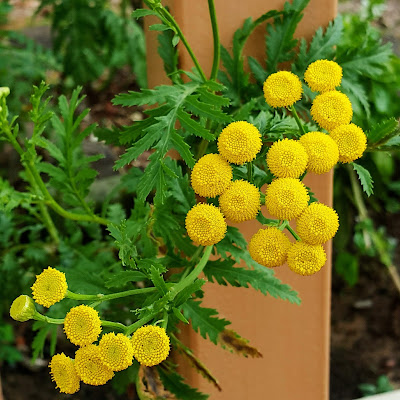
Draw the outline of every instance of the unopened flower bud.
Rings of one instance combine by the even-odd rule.
[[[20,322],[24,322],[29,320],[33,318],[36,312],[36,311],[33,299],[26,295],[21,295],[15,299],[12,304],[10,310],[10,316],[15,320]]]

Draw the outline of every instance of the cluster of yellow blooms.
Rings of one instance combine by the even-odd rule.
[[[64,331],[67,337],[71,342],[79,347],[73,359],[63,353],[54,355],[49,363],[50,373],[61,393],[73,394],[79,390],[81,381],[90,385],[102,385],[112,379],[115,371],[121,371],[132,365],[133,359],[146,366],[154,366],[165,360],[168,356],[170,348],[170,341],[164,328],[150,325],[140,327],[129,337],[121,333],[115,334],[114,332],[103,334],[97,345],[93,343],[98,340],[102,330],[102,322],[97,311],[92,307],[85,305],[80,305],[70,309],[64,320]],[[36,303],[48,308],[66,297],[68,288],[65,274],[53,268],[49,267],[37,276],[32,288],[32,294]],[[21,295],[13,303],[10,310],[11,317],[19,321],[25,321],[34,317],[37,312],[33,301],[29,296]]]
[[[248,246],[250,254],[255,261],[267,267],[277,267],[287,262],[291,270],[302,275],[310,275],[320,270],[326,261],[326,255],[322,245],[331,239],[338,230],[339,224],[337,213],[331,208],[321,203],[311,203],[308,191],[301,179],[306,171],[321,174],[328,172],[339,162],[348,163],[361,157],[366,148],[366,137],[362,129],[352,123],[352,107],[348,96],[334,89],[341,84],[342,69],[335,61],[318,60],[307,67],[304,78],[311,90],[320,92],[314,100],[311,109],[312,117],[326,133],[319,131],[305,133],[297,140],[285,138],[272,144],[267,153],[266,161],[269,169],[275,178],[267,187],[265,194],[265,205],[269,214],[282,222],[280,227],[272,226],[259,230],[251,239]],[[214,245],[224,238],[227,228],[225,217],[235,223],[255,219],[260,209],[260,192],[252,183],[242,180],[233,180],[231,164],[240,165],[254,160],[262,147],[261,134],[255,126],[245,121],[230,123],[221,133],[218,140],[219,154],[208,154],[199,159],[193,169],[191,179],[193,189],[199,196],[212,198],[219,195],[219,208],[205,203],[196,204],[186,215],[186,227],[189,237],[196,243],[203,245]],[[266,101],[271,107],[285,107],[290,109],[302,96],[302,83],[296,75],[287,71],[280,71],[269,76],[264,83],[263,88]],[[298,240],[293,245],[282,231],[292,219],[296,220]]]

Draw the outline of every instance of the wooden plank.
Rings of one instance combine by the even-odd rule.
[[[204,340],[200,336],[189,330],[182,331],[182,338],[219,379],[223,391],[219,392],[195,372],[185,367],[181,367],[182,372],[188,379],[190,383],[211,394],[211,399],[219,400],[260,399],[283,400],[303,399],[312,400],[327,400],[329,395],[330,290],[331,283],[331,243],[326,246],[328,261],[322,271],[311,277],[297,276],[285,266],[276,269],[277,276],[297,290],[302,298],[302,306],[292,305],[286,302],[266,297],[250,289],[223,287],[207,283],[204,305],[217,308],[223,316],[234,322],[232,328],[248,339],[265,357],[261,359],[245,359],[229,353]],[[168,3],[206,73],[211,70],[213,49],[212,36],[206,0],[173,0]],[[280,0],[229,0],[216,0],[216,8],[222,43],[230,49],[233,33],[249,15],[255,19],[270,9],[281,9],[284,2]],[[298,37],[310,38],[319,26],[326,26],[337,13],[337,0],[311,0],[296,33]],[[157,51],[156,36],[150,33],[147,37],[148,52],[149,78],[150,87],[167,82]],[[323,204],[332,205],[332,172],[321,176],[309,174],[305,181]],[[246,52],[262,61],[264,57],[264,28],[260,27],[250,39]],[[255,220],[238,225],[247,239],[261,227]],[[190,69],[193,64],[184,50],[180,58],[180,68]]]

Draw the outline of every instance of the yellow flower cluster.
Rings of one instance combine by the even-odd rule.
[[[230,124],[222,130],[217,142],[219,154],[208,154],[199,159],[192,170],[191,183],[195,193],[201,196],[210,198],[219,196],[219,208],[212,205],[203,203],[195,205],[187,214],[185,222],[188,235],[196,243],[204,246],[216,244],[224,238],[227,228],[225,217],[234,222],[241,222],[254,219],[260,210],[260,194],[258,189],[249,182],[243,180],[231,182],[233,177],[231,164],[241,165],[247,162],[253,161],[261,149],[262,145],[261,134],[255,126],[245,121],[237,121]]]
[[[312,118],[324,129],[328,131],[331,139],[337,144],[339,154],[338,161],[345,163],[349,163],[361,157],[366,148],[366,137],[361,128],[351,123],[353,115],[352,106],[349,98],[344,94],[334,89],[341,84],[342,74],[342,68],[335,61],[319,60],[310,64],[305,73],[304,77],[311,90],[321,92],[314,99],[311,109]],[[330,152],[328,153],[330,156],[334,153]]]

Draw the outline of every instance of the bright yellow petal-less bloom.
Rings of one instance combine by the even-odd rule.
[[[223,215],[219,209],[213,205],[209,204],[199,203],[190,210],[187,215],[185,221],[186,228],[189,236],[194,242],[204,246],[212,245],[217,243],[223,239],[228,228]]]
[[[61,393],[72,394],[76,393],[80,388],[80,379],[75,369],[74,362],[70,357],[67,357],[64,353],[60,353],[53,356],[49,364],[51,379],[56,383],[56,387],[60,390]]]
[[[244,180],[235,180],[219,198],[219,204],[224,215],[231,221],[236,223],[254,219],[260,210],[260,193],[257,187],[249,182]]]
[[[326,205],[319,203],[311,203],[305,210],[296,221],[297,233],[304,242],[315,245],[322,244],[333,238],[339,227],[339,220],[336,211]]]
[[[300,79],[293,73],[286,71],[279,71],[279,72],[271,74],[264,83],[263,88],[265,100],[272,107],[289,107],[301,99],[302,93],[302,85]]]
[[[32,287],[31,286],[33,297],[38,304],[42,305],[47,308],[56,303],[62,300],[65,296],[67,292],[67,284],[65,274],[53,268],[49,267],[46,269],[44,269],[42,273],[36,276],[36,280]]]
[[[323,92],[335,90],[336,86],[340,86],[343,73],[342,69],[336,62],[328,60],[317,60],[309,65],[306,71],[305,70],[304,78],[311,90],[315,92]]]
[[[36,312],[35,305],[33,299],[26,295],[21,295],[15,299],[12,304],[10,308],[10,316],[15,320],[20,322],[24,322],[29,320],[33,318]]]
[[[268,185],[266,192],[265,204],[269,213],[273,216],[281,220],[290,220],[299,216],[304,210],[307,207],[309,199],[309,195],[305,186],[299,179],[291,178],[278,178]]]
[[[303,174],[306,168],[308,160],[308,156],[306,151],[300,142],[295,140],[285,138],[285,139],[275,142],[270,148],[267,154],[267,164],[270,170],[276,177],[283,178],[298,178],[302,174]]]
[[[329,91],[316,96],[311,107],[311,114],[313,119],[324,129],[331,131],[341,125],[345,125],[350,123],[353,115],[352,106],[348,97],[343,93],[336,91]]]
[[[79,305],[79,306],[72,308],[67,314],[64,321],[64,330],[68,339],[74,344],[80,346],[88,345],[96,341],[101,331],[101,323],[98,312],[91,307],[84,305]]]
[[[75,368],[79,377],[83,382],[87,384],[96,386],[103,385],[113,378],[114,374],[111,368],[108,367],[103,363],[99,348],[95,345],[91,344],[80,348],[76,351],[75,358]]]
[[[116,334],[112,332],[103,335],[99,343],[99,349],[102,360],[105,365],[110,368],[114,371],[121,371],[127,368],[132,365],[133,357],[133,350],[131,342],[129,338],[121,333]]]
[[[326,261],[326,253],[321,245],[313,245],[300,241],[291,245],[291,246],[288,252],[287,263],[290,269],[294,272],[300,275],[306,276],[311,275],[319,271],[324,265]]]
[[[248,247],[251,257],[257,262],[262,265],[270,268],[282,265],[286,260],[288,251],[290,246],[290,242],[286,235],[276,227],[268,227],[264,229],[261,229],[251,237]]]
[[[330,133],[330,137],[336,142],[339,150],[339,161],[343,163],[348,163],[360,158],[363,154],[367,146],[367,140],[366,136],[361,128],[354,124],[340,126],[334,130]]]
[[[324,174],[333,168],[337,163],[339,159],[339,151],[336,142],[328,135],[322,132],[309,132],[300,137],[300,142],[305,149],[309,157],[307,167],[307,171],[319,174]]]
[[[136,360],[141,364],[149,367],[154,366],[159,364],[167,358],[170,350],[170,340],[164,328],[156,326],[144,326],[135,331],[131,339],[133,350],[133,354]]]
[[[223,129],[218,139],[218,149],[220,154],[230,163],[240,165],[246,162],[252,161],[260,151],[262,146],[261,134],[255,126],[245,121],[238,121],[230,124]]]
[[[203,197],[215,197],[222,194],[229,185],[232,180],[232,168],[228,162],[219,154],[207,154],[198,160],[192,171],[191,178],[191,183],[195,193]]]

